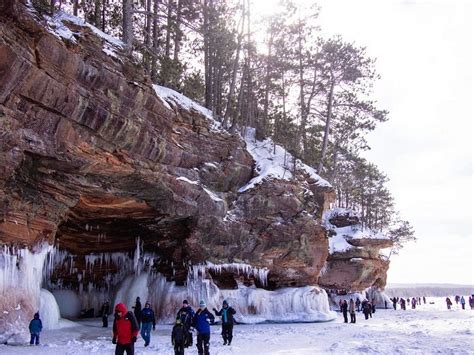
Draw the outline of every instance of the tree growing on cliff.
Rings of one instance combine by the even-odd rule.
[[[339,125],[339,129],[345,126],[347,132],[339,131],[339,137],[335,137],[335,148],[352,136],[349,130],[355,131],[359,127],[368,130],[375,128],[375,121],[382,122],[386,120],[386,111],[378,110],[372,102],[362,99],[367,93],[372,84],[379,76],[375,73],[374,60],[366,56],[365,49],[344,41],[339,36],[328,40],[323,41],[315,62],[321,73],[321,85],[324,89],[323,96],[319,104],[323,109],[316,109],[316,113],[324,122],[324,133],[317,172],[321,173],[324,169],[331,134],[336,120],[349,121],[349,125]]]
[[[414,241],[416,240],[415,236],[415,232],[409,222],[404,220],[399,220],[395,226],[391,228],[388,234],[389,238],[394,242],[394,244],[390,251],[390,257],[392,254],[396,256],[403,247],[403,245],[410,241]]]

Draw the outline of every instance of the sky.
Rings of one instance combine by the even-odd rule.
[[[473,1],[449,0],[416,1],[412,0],[318,0],[321,7],[319,21],[323,36],[341,35],[345,40],[367,48],[368,55],[377,58],[376,69],[382,77],[374,86],[374,97],[382,108],[390,111],[389,121],[380,125],[367,138],[372,149],[363,156],[377,164],[391,179],[388,184],[402,218],[410,221],[416,232],[417,241],[407,244],[397,256],[392,256],[388,277],[388,283],[447,283],[474,284],[472,220],[472,154],[473,86],[472,82],[473,62]],[[257,11],[271,11],[268,2],[255,1]],[[313,3],[309,0],[300,0],[296,3]]]

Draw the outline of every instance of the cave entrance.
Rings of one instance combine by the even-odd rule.
[[[139,267],[150,272],[158,272],[166,277],[167,281],[175,281],[177,285],[185,284],[187,273],[187,256],[185,244],[192,228],[192,220],[188,218],[171,218],[158,212],[145,203],[129,198],[108,195],[97,197],[82,197],[77,205],[71,208],[65,221],[58,226],[55,242],[55,254],[50,261],[46,284],[50,289],[65,288],[81,292],[84,287],[92,287],[96,289],[112,291],[122,279]]]

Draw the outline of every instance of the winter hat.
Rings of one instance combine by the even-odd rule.
[[[183,300],[182,304],[183,303],[184,304],[188,304],[188,301],[187,300]]]
[[[201,300],[199,304],[200,307],[202,308],[206,307],[206,302],[203,300]]]
[[[39,312],[36,312],[34,315],[34,319],[39,319]]]
[[[123,314],[127,313],[127,309],[125,305],[122,303],[120,303],[115,306],[115,311],[118,312],[122,312]]]
[[[175,323],[176,325],[180,325],[181,323],[181,319],[179,318],[177,318]]]
[[[223,304],[225,307],[227,305],[228,307],[228,303],[226,299],[225,301],[224,299]]]

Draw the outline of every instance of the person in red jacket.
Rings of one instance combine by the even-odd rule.
[[[128,312],[126,306],[122,303],[120,303],[115,306],[115,316],[113,324],[113,336],[112,343],[116,344],[115,355],[123,355],[125,351],[127,355],[134,355],[134,343],[136,342],[139,329],[137,321],[133,313],[132,312]]]

